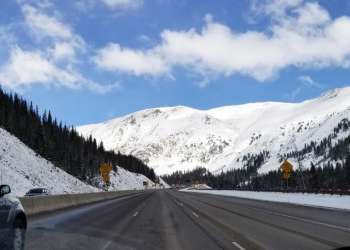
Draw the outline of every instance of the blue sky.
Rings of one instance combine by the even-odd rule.
[[[184,105],[204,109],[227,105],[264,101],[276,101],[295,102],[318,96],[329,89],[350,85],[350,2],[341,0],[323,1],[283,0],[244,0],[240,1],[226,0],[217,1],[207,0],[196,1],[188,0],[56,0],[19,0],[15,1],[0,1],[0,84],[5,90],[17,92],[43,109],[50,109],[58,119],[73,125],[95,123],[142,109],[163,106]]]

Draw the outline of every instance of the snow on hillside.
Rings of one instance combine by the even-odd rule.
[[[243,166],[242,157],[248,154],[256,154],[264,150],[270,151],[270,158],[258,171],[265,172],[279,167],[279,156],[291,151],[303,149],[304,144],[313,140],[318,141],[327,136],[343,118],[350,118],[350,87],[327,92],[318,98],[298,103],[282,103],[272,102],[254,103],[222,107],[209,110],[199,110],[182,106],[150,109],[140,111],[99,124],[81,126],[76,129],[85,136],[91,135],[99,141],[103,141],[105,147],[110,150],[120,151],[121,153],[132,154],[142,159],[153,168],[159,175],[171,173],[177,170],[190,170],[196,167],[201,166],[215,172],[232,168],[239,168]],[[319,160],[310,158],[299,164],[308,167],[311,160]]]
[[[162,186],[163,185],[164,188],[170,188],[170,184],[169,186],[160,176],[159,178],[159,182]]]
[[[3,129],[0,128],[0,180],[1,184],[6,184],[10,185],[13,193],[18,196],[22,196],[30,189],[36,187],[43,187],[48,188],[53,194],[70,193],[94,192],[99,190],[84,183],[60,169],[56,167],[51,163],[43,158],[37,155],[34,151],[30,149],[15,137]]]
[[[142,185],[145,180],[148,184],[149,188],[153,186],[154,182],[153,182],[148,178],[144,175],[130,172],[120,167],[117,167],[117,171],[111,171],[110,174],[110,178],[111,186],[109,187],[109,191],[128,190],[142,190],[146,188]],[[98,178],[97,183],[98,181],[98,186],[103,187],[103,183],[101,178]]]
[[[49,189],[51,193],[55,194],[72,193],[83,193],[100,191],[102,190],[86,184],[62,170],[38,155],[19,140],[5,130],[0,128],[0,184],[6,184],[10,185],[13,193],[18,196],[22,196],[30,189],[36,187],[44,187]],[[147,181],[152,186],[153,182],[143,175],[130,172],[119,167],[117,172],[112,171],[110,175],[111,185],[110,191],[125,190],[144,189],[143,185],[143,181]]]

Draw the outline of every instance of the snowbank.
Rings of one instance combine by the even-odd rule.
[[[180,190],[186,192],[191,192],[206,193],[210,194],[228,196],[244,198],[260,200],[277,202],[281,202],[297,204],[310,206],[325,207],[332,208],[345,209],[350,210],[350,196],[346,196],[323,194],[283,193],[277,192],[260,192],[246,191],[224,190]]]

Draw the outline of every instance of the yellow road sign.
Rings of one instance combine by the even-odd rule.
[[[291,174],[293,171],[293,166],[289,161],[285,160],[280,167],[282,170],[283,175],[282,178],[288,180],[290,178]]]
[[[108,163],[102,163],[100,166],[100,172],[101,174],[105,173],[109,173],[112,169],[112,165]]]
[[[280,168],[282,169],[283,173],[291,173],[293,170],[293,166],[289,161],[285,160],[282,164]]]
[[[105,183],[109,183],[110,181],[109,174],[112,169],[112,165],[109,163],[102,163],[100,166],[100,173]]]

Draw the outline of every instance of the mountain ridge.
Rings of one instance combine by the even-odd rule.
[[[226,106],[205,110],[200,110],[185,106],[165,107],[142,110],[101,123],[76,127],[78,132],[85,136],[91,135],[99,141],[102,141],[107,149],[135,155],[145,161],[154,168],[157,174],[166,174],[179,170],[190,170],[199,166],[214,171],[243,167],[237,160],[247,153],[258,153],[264,150],[271,151],[271,162],[266,164],[260,171],[266,171],[277,166],[275,159],[291,150],[299,149],[307,142],[314,139],[320,139],[331,131],[342,118],[348,118],[350,113],[350,86],[327,91],[319,97],[296,103],[274,102],[259,102],[236,105]]]
[[[189,109],[200,112],[212,112],[216,110],[220,110],[222,109],[235,107],[238,108],[246,107],[256,105],[268,105],[266,104],[273,105],[293,105],[305,103],[322,98],[331,98],[337,96],[338,93],[348,89],[350,94],[350,87],[345,87],[343,88],[336,88],[328,90],[324,92],[319,96],[314,98],[304,100],[300,102],[294,102],[272,101],[265,101],[253,102],[238,104],[220,106],[207,109],[201,109],[195,108],[188,106],[183,105],[167,106],[163,106],[151,108],[142,109],[126,114],[113,118],[103,121],[94,123],[77,125],[77,127],[92,126],[111,122],[141,112],[153,111],[158,109],[162,111],[185,108],[185,109]]]

